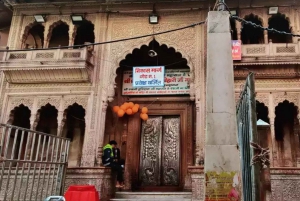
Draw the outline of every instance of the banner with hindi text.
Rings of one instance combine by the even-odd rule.
[[[164,86],[162,87],[133,87],[133,75],[132,71],[124,71],[123,74],[122,95],[180,95],[189,94],[190,88],[189,84],[190,82],[190,70],[188,69],[165,69],[164,78]]]

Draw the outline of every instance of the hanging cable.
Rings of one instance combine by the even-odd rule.
[[[231,18],[246,25],[249,25],[255,28],[258,28],[262,30],[266,30],[266,31],[279,34],[284,35],[295,37],[300,37],[300,35],[299,34],[295,34],[283,31],[280,31],[272,28],[264,27],[255,23],[246,20],[237,16],[232,15],[229,8],[226,3],[222,2],[219,2],[217,5],[217,6],[221,4],[225,6],[227,12],[228,11],[230,15],[230,19]]]
[[[44,48],[30,49],[22,49],[8,50],[10,49],[4,50],[0,50],[0,52],[5,52],[28,51],[39,51],[48,50],[63,49],[67,49],[79,47],[79,48],[96,45],[101,45],[120,42],[131,40],[134,40],[147,37],[155,36],[178,31],[186,29],[195,27],[196,26],[201,25],[205,23],[205,21],[200,21],[202,22],[195,23],[185,26],[169,30],[160,32],[154,33],[138,36],[120,39],[109,41],[93,43],[77,45],[69,46],[64,46],[47,48],[43,49]]]
[[[244,20],[244,19],[237,16],[235,16],[231,15],[230,17],[235,20],[245,24],[248,25],[253,26],[251,27],[257,28],[268,31],[269,32],[275,33],[283,35],[286,35],[294,37],[300,37],[300,35],[298,34],[289,33],[284,31],[281,31],[271,28],[264,27],[260,25],[254,23],[250,21]]]

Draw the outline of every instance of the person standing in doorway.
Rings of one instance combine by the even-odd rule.
[[[114,154],[114,149],[116,148],[117,144],[117,142],[113,140],[108,143],[110,144],[105,145],[103,149],[103,153],[102,160],[103,165],[107,167],[111,167],[112,171],[117,173],[117,179],[116,188],[122,188],[124,187],[123,182],[123,169],[121,165],[117,159]]]

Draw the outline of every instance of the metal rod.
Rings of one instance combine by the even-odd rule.
[[[49,164],[49,167],[48,176],[46,189],[47,193],[46,194],[48,193],[50,178],[51,174],[52,164]],[[52,149],[51,157],[51,161],[53,161],[54,157],[54,147],[55,143],[54,143],[56,139],[55,138],[51,138],[53,139],[52,146],[51,151]],[[51,192],[50,193],[51,195]]]
[[[40,185],[40,180],[41,170],[43,163],[39,163],[38,179],[37,183],[38,185],[36,193],[35,198],[36,201],[38,200],[38,194],[39,190],[38,192]],[[46,136],[43,136],[43,141],[42,150],[40,158],[42,160],[39,162],[43,162],[44,152],[45,145],[46,141]],[[42,195],[42,190],[41,193]],[[43,180],[42,181],[43,183]]]
[[[54,194],[58,195],[62,194],[66,172],[70,140],[68,139],[26,129],[10,125],[0,124],[3,131],[0,141],[0,156],[4,158],[4,162],[0,164],[1,168],[0,177],[0,190],[2,185],[5,193],[0,192],[4,196],[4,200],[33,200],[37,201]]]
[[[20,166],[19,162],[17,162],[15,174],[14,181],[14,183],[12,191],[12,195],[18,195],[13,191],[15,191],[15,187],[17,183],[17,176],[19,172],[19,164]],[[24,132],[26,131],[22,131],[21,135],[21,139],[19,149],[18,158],[20,161],[21,157],[22,150],[24,138],[25,133],[24,135]],[[21,182],[20,185],[18,189],[18,191],[21,191],[21,186],[22,188]]]
[[[35,175],[36,177],[35,171],[36,173],[36,167],[37,163],[34,163],[34,169],[32,175],[33,173],[32,179],[32,183],[30,193],[29,200],[31,200],[32,196],[33,189],[35,181]],[[38,158],[40,146],[41,135],[39,135],[38,138],[38,143],[35,155],[35,159],[34,162],[38,161]],[[39,185],[39,183],[37,183],[37,188]]]
[[[4,146],[5,137],[6,129],[8,128],[4,127],[3,126],[1,139],[0,146],[0,158],[2,155],[2,153],[4,149],[3,145]]]
[[[50,139],[51,141],[50,137],[46,136],[45,137],[45,138],[49,138],[48,141],[47,145],[46,158],[45,162],[48,162],[48,158],[50,146]],[[44,164],[43,175],[43,179],[41,180],[45,181],[46,166],[46,164]],[[44,187],[44,183],[46,182],[43,182],[41,191],[42,193],[40,199],[41,201],[43,197],[42,198]],[[46,195],[45,196],[46,198]]]
[[[64,165],[58,165],[58,169],[56,177],[55,188],[55,194],[58,195],[60,190],[58,186],[62,185],[61,184],[61,179],[62,181],[61,175],[62,177],[61,173],[62,175],[62,166]],[[63,161],[63,145],[64,145],[61,139],[57,139],[61,142],[59,144],[61,148],[60,149],[59,156],[60,156],[58,161],[63,162],[62,159]]]
[[[6,200],[8,190],[7,189],[9,188],[10,180],[11,170],[12,166],[12,162],[9,162],[9,168],[7,177],[6,184],[4,192],[4,198],[2,199]],[[15,154],[16,143],[17,141],[17,136],[18,130],[16,130],[14,131],[14,135],[13,146],[12,151],[10,155],[11,155],[10,158],[14,158]],[[9,145],[9,140],[8,143]],[[12,195],[13,197],[13,194]]]
[[[3,156],[4,158],[4,163],[3,161],[2,165],[0,180],[0,189],[2,189],[2,185],[4,173],[6,162],[5,158],[7,158],[6,154],[7,155],[8,146],[11,133],[11,128],[8,129],[8,135],[6,131],[4,134],[5,136],[6,134],[6,138],[4,143],[5,147]]]
[[[22,166],[21,178],[20,183],[20,188],[17,198],[18,201],[20,199],[21,189],[23,180],[23,176],[25,168],[25,167],[27,163],[24,163],[23,161]],[[27,137],[25,149],[24,157],[25,161],[27,157],[27,153],[29,149],[28,148],[30,143],[29,140],[31,132],[24,131],[27,132]],[[26,196],[25,194],[24,196]]]
[[[29,132],[33,132],[37,134],[45,135],[47,136],[54,137],[53,135],[45,133],[38,131],[34,131],[29,129],[23,128],[17,126],[6,124],[0,123],[0,126],[4,126],[8,128],[13,128],[26,131]],[[55,138],[60,138],[68,140],[69,139],[59,136],[55,136]]]
[[[30,143],[29,141],[29,143],[31,144],[30,148],[31,146],[30,157],[30,161],[32,161],[33,154],[34,150],[34,146],[36,137],[36,133],[32,133],[33,135],[33,141],[32,138],[29,138]],[[28,185],[30,173],[31,165],[33,163],[29,163],[28,168],[26,183],[25,188],[24,201],[26,200],[27,191],[28,189]]]
[[[55,189],[54,188],[54,182],[56,178],[55,177],[56,166],[54,166],[54,170],[52,174],[52,183],[51,188],[51,192],[52,194]],[[56,145],[55,160],[56,163],[58,160],[58,156],[59,142],[58,144],[59,139],[55,139],[57,140]]]

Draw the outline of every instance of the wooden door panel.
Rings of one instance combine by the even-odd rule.
[[[178,186],[180,181],[180,176],[179,178],[180,172],[180,117],[169,117],[165,116],[163,119],[162,152],[162,185],[167,186]]]
[[[139,174],[139,178],[141,186],[160,186],[161,170],[161,147],[162,125],[162,116],[159,117],[151,117],[146,121],[142,122],[141,141],[140,163]]]

